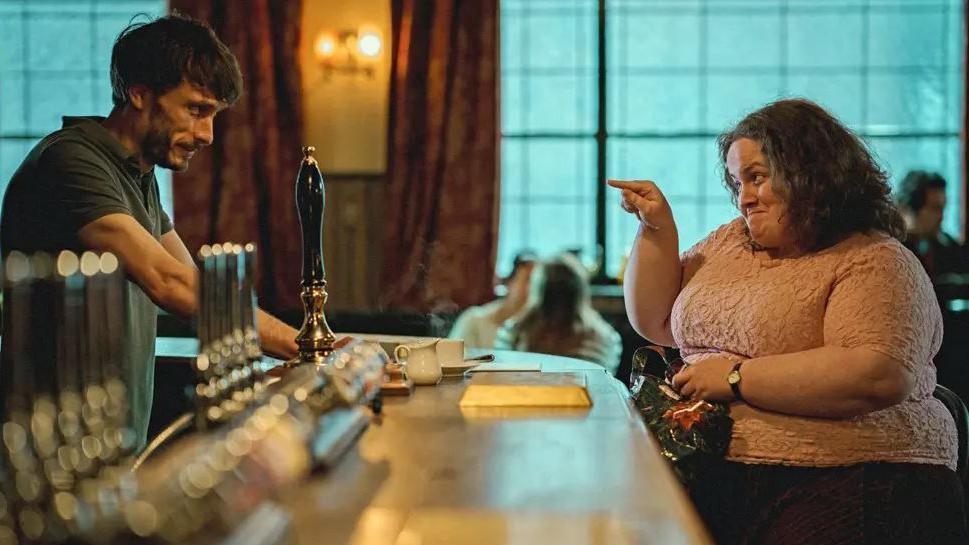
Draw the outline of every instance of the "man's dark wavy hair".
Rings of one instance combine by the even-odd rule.
[[[185,80],[208,90],[219,100],[227,105],[232,103],[242,94],[243,86],[241,72],[236,58],[207,25],[186,16],[176,13],[150,21],[131,24],[120,33],[113,47],[111,61],[112,100],[116,108],[123,106],[129,102],[128,88],[133,85],[145,85],[157,95],[167,92]]]
[[[730,192],[736,206],[740,189],[730,176],[726,166],[727,153],[733,143],[743,137],[759,142],[769,165],[773,189],[787,203],[789,220],[797,246],[804,251],[814,251],[829,247],[852,234],[874,230],[881,231],[901,240],[905,232],[903,219],[892,200],[886,173],[880,168],[869,150],[855,134],[820,106],[806,99],[787,99],[777,101],[749,114],[734,127],[719,136],[718,144],[724,184]]]
[[[945,191],[947,184],[945,178],[938,173],[921,170],[913,170],[908,172],[899,184],[897,195],[897,200],[901,206],[908,208],[913,212],[918,212],[926,204],[928,190],[940,190]]]

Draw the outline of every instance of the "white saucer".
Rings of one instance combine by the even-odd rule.
[[[458,362],[441,365],[442,372],[442,376],[447,377],[462,376],[466,371],[479,365],[483,362],[480,361],[465,361],[461,362]]]

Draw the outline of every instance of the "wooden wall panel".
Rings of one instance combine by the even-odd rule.
[[[378,305],[380,288],[379,284],[383,238],[383,224],[385,185],[381,175],[349,175],[326,175],[326,206],[324,218],[324,256],[329,296],[326,309],[333,310],[362,310],[375,309]]]

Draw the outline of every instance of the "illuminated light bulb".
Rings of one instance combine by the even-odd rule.
[[[321,33],[318,37],[314,45],[314,50],[317,56],[321,58],[327,58],[332,57],[336,49],[336,40],[335,36],[329,33]]]
[[[382,46],[380,37],[378,33],[371,31],[365,31],[360,34],[357,41],[357,46],[358,50],[363,57],[374,58],[379,55]]]

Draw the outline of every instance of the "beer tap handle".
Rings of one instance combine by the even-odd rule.
[[[253,390],[253,396],[259,396],[264,389],[265,371],[262,362],[262,353],[256,320],[257,312],[257,298],[255,288],[256,266],[257,261],[256,246],[252,243],[247,243],[243,249],[242,257],[243,262],[240,292],[241,311],[243,332],[246,355],[251,374],[250,380]]]
[[[242,342],[242,322],[239,292],[241,287],[240,276],[241,269],[240,262],[242,250],[241,245],[225,242],[223,250],[226,256],[227,270],[227,284],[226,303],[228,318],[228,332],[234,345]]]
[[[84,303],[84,281],[80,273],[80,261],[76,253],[64,250],[57,255],[52,282],[56,296],[54,311],[56,322],[53,330],[56,334],[56,371],[57,391],[78,391],[80,375],[80,367],[85,355],[87,345],[82,337],[83,320],[81,316]]]
[[[88,277],[98,272],[100,260],[96,254],[87,251],[81,256],[69,251],[62,251],[57,255],[54,278],[58,291],[57,335],[58,345],[57,379],[58,383],[58,410],[56,418],[57,428],[65,446],[76,455],[67,458],[59,455],[56,464],[48,464],[52,469],[52,488],[63,491],[72,491],[76,478],[92,476],[98,465],[97,458],[101,451],[100,438],[89,436],[85,439],[82,417],[83,406],[82,387],[95,342],[89,334],[88,326],[95,327],[86,320],[86,313],[92,303],[87,296]]]
[[[107,293],[107,275],[103,271],[104,256],[100,256],[92,252],[86,252],[81,256],[80,271],[84,278],[85,292],[84,324],[88,346],[88,352],[82,357],[80,390],[81,394],[81,418],[84,425],[85,437],[82,441],[89,445],[88,452],[102,462],[116,459],[118,454],[117,447],[105,440],[104,433],[107,424],[105,410],[108,400],[105,384],[109,359],[109,349],[110,335],[105,318],[108,314]]]
[[[86,252],[81,256],[80,265],[80,273],[83,277],[84,283],[84,297],[83,324],[85,335],[87,341],[86,350],[81,359],[81,390],[85,391],[89,387],[103,382],[103,365],[105,354],[107,338],[104,319],[107,311],[106,306],[105,279],[101,271],[101,256],[91,252]]]
[[[116,257],[110,253],[103,253],[100,260],[101,273],[105,275],[106,309],[105,332],[107,336],[105,365],[103,373],[104,379],[104,389],[107,395],[106,425],[107,429],[105,435],[111,437],[119,457],[126,457],[132,454],[136,444],[134,433],[129,426],[129,408],[127,396],[127,388],[124,378],[128,373],[130,362],[126,361],[122,343],[125,333],[125,297],[124,292],[126,280]]]
[[[105,382],[121,378],[124,366],[121,342],[125,335],[124,324],[124,312],[125,298],[123,290],[125,280],[121,271],[119,262],[114,254],[104,252],[100,257],[100,271],[103,286],[105,310],[103,327],[105,338],[101,374]]]
[[[51,395],[56,391],[57,351],[57,342],[51,342],[52,338],[58,331],[56,315],[59,305],[57,289],[52,278],[54,271],[54,260],[49,254],[38,252],[29,257],[33,277],[32,304],[36,310],[31,321],[33,329],[29,342],[29,350],[33,356],[32,372],[35,391],[37,395]]]
[[[197,376],[195,391],[196,428],[203,431],[207,429],[210,417],[209,412],[214,405],[216,368],[219,362],[220,355],[213,348],[217,338],[215,318],[216,288],[216,274],[213,247],[209,245],[203,245],[198,252],[200,275],[199,287],[198,324],[199,347],[195,365]]]
[[[325,274],[323,262],[322,234],[325,199],[324,181],[316,160],[312,155],[315,149],[309,146],[303,148],[304,157],[301,163],[296,182],[295,195],[302,236],[303,261],[301,298],[304,309],[304,321],[296,338],[299,354],[295,360],[287,362],[287,366],[310,364],[320,367],[324,364],[324,359],[333,352],[335,338],[326,321],[323,308],[327,299]]]
[[[29,260],[25,254],[17,251],[11,251],[3,262],[4,280],[4,300],[3,343],[0,352],[0,372],[3,379],[4,411],[8,419],[14,413],[27,411],[34,391],[33,368],[33,360],[29,345],[31,333],[30,323],[35,309],[31,304],[32,294],[32,278]]]
[[[214,352],[218,352],[219,356],[223,356],[223,340],[227,331],[225,320],[224,303],[226,298],[225,291],[226,260],[221,244],[212,244],[212,251],[213,274],[212,281],[213,288],[212,293],[212,311],[211,315],[213,323],[211,345]],[[216,374],[221,375],[226,362],[221,360],[216,363]]]
[[[250,243],[245,245],[242,256],[243,262],[240,290],[242,325],[246,340],[251,344],[250,350],[255,349],[260,352],[257,357],[261,357],[261,351],[256,320],[257,298],[255,288],[255,282],[257,258],[255,245]]]
[[[303,148],[304,157],[297,178],[295,194],[297,209],[301,228],[303,252],[302,283],[304,287],[326,284],[322,250],[322,234],[325,200],[324,179],[312,154],[316,150],[311,145]]]
[[[245,289],[244,285],[246,281],[246,253],[244,247],[238,244],[232,244],[232,252],[234,259],[234,272],[232,276],[234,284],[232,291],[233,319],[233,331],[234,347],[233,351],[239,376],[239,382],[237,388],[240,393],[240,399],[243,404],[248,404],[254,398],[253,371],[250,359],[250,350],[246,327],[247,317]]]
[[[239,292],[239,260],[241,249],[238,245],[228,242],[223,244],[223,252],[226,258],[225,299],[224,306],[226,314],[227,333],[225,339],[228,362],[228,388],[225,394],[228,402],[228,413],[233,414],[241,411],[248,401],[244,381],[244,360],[243,339],[241,327]]]
[[[212,288],[211,269],[213,263],[211,259],[212,253],[211,246],[206,244],[200,247],[197,255],[199,264],[199,268],[197,326],[197,331],[199,342],[199,353],[203,352],[205,348],[212,340],[211,330],[212,326],[211,313],[211,292]]]

